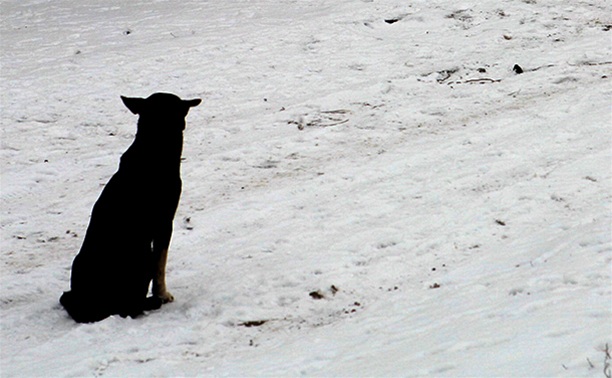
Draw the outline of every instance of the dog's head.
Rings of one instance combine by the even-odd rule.
[[[139,115],[139,125],[158,125],[165,128],[169,127],[173,128],[178,127],[183,131],[185,127],[185,118],[190,108],[200,104],[201,99],[183,100],[174,94],[164,93],[155,93],[145,99],[121,96],[122,101],[132,113]]]

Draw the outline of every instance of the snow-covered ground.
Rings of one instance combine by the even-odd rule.
[[[609,1],[498,0],[472,1],[411,0],[258,1],[145,1],[3,0],[0,4],[2,150],[1,155],[1,377],[62,376],[386,376],[522,376],[609,377],[612,345],[612,33],[612,6]],[[183,188],[168,265],[168,284],[177,301],[137,319],[110,318],[95,324],[77,324],[69,318],[57,300],[69,288],[70,266],[84,235],[91,207],[134,137],[136,119],[122,104],[118,95],[145,97],[160,90],[204,101],[190,112],[185,133]],[[525,71],[520,75],[512,70],[516,63]]]

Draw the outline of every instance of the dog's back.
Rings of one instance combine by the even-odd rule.
[[[114,314],[137,317],[146,308],[160,307],[162,300],[157,298],[147,299],[148,288],[159,263],[154,250],[167,250],[172,230],[172,223],[179,201],[181,190],[180,166],[185,118],[190,107],[199,104],[200,100],[185,101],[171,94],[155,94],[146,99],[121,97],[125,104],[133,113],[139,115],[137,135],[133,143],[122,156],[118,171],[111,178],[94,206],[85,238],[80,251],[73,262],[71,280],[71,291],[64,293],[59,301],[77,322],[94,322]]]

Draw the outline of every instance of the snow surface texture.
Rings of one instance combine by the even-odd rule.
[[[405,376],[609,376],[612,343],[611,238],[612,5],[607,1],[506,0],[464,1],[337,0],[333,1],[144,1],[4,0],[0,5],[2,52],[2,165],[1,376]],[[168,266],[168,284],[177,301],[135,320],[112,317],[95,324],[76,325],[57,302],[61,292],[69,288],[70,266],[83,238],[91,208],[134,136],[137,121],[122,104],[118,95],[145,97],[157,91],[173,92],[184,98],[202,97],[204,103],[189,114],[184,138],[183,189]]]

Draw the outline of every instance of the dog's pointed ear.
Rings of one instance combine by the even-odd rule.
[[[200,104],[201,103],[201,99],[193,99],[189,100],[183,100],[183,103],[189,108],[194,107]]]
[[[140,114],[141,110],[142,110],[144,105],[145,99],[139,98],[134,98],[121,96],[121,98],[126,107],[134,114]]]

